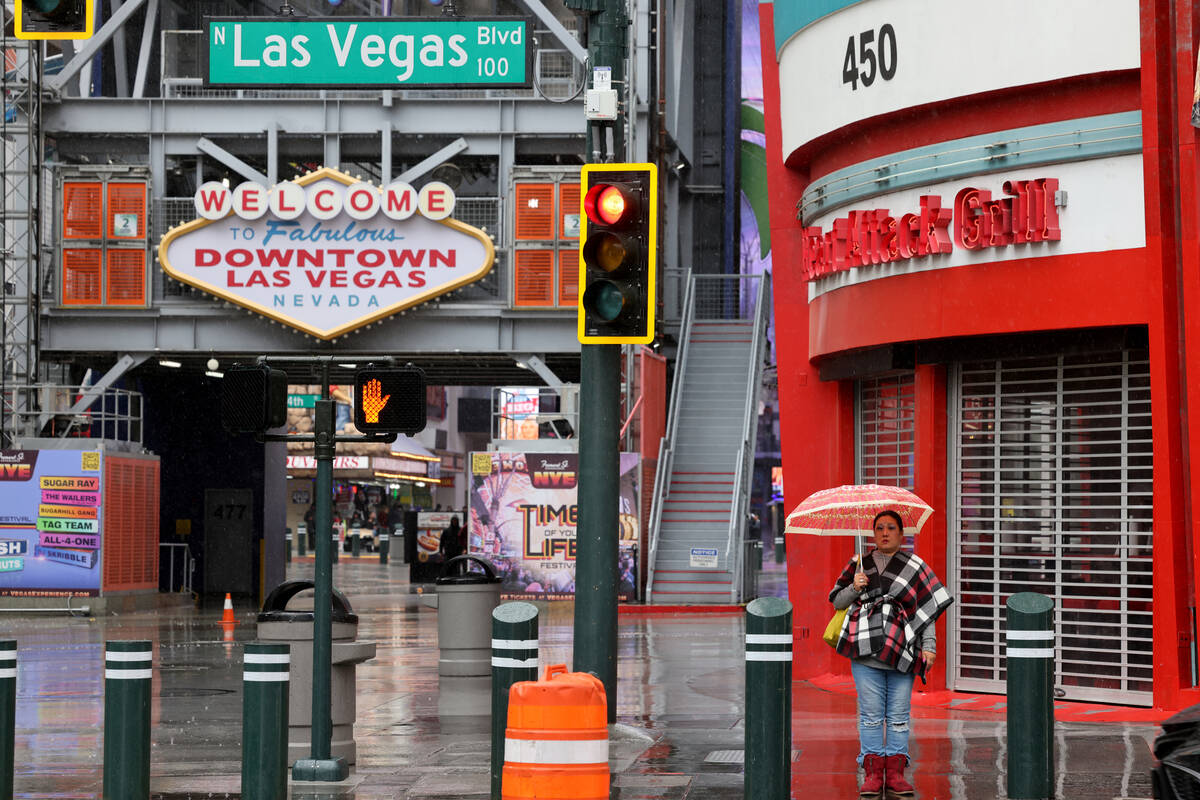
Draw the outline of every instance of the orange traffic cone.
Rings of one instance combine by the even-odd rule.
[[[221,621],[221,625],[236,625],[236,621],[233,610],[230,593],[226,593],[224,602],[223,615]]]

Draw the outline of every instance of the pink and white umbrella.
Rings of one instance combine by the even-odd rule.
[[[913,535],[918,532],[934,510],[916,495],[900,487],[870,484],[860,485],[845,485],[816,492],[801,502],[787,517],[785,533],[793,533],[826,536],[848,536],[871,535],[874,517],[882,511],[895,510],[903,520],[904,534]]]

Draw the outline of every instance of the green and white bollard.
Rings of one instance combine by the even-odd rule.
[[[356,558],[360,557],[361,549],[361,536],[357,530],[350,534],[351,552],[352,557]]]
[[[497,607],[492,611],[491,744],[491,800],[501,800],[501,789],[509,692],[512,685],[522,681],[536,681],[538,668],[538,608],[527,602],[508,602]]]
[[[0,800],[12,800],[14,793],[15,712],[16,702],[16,652],[17,644],[15,640],[0,640]]]
[[[242,774],[241,797],[245,800],[286,800],[288,791],[288,711],[290,676],[290,644],[255,643],[245,645],[243,680]]]
[[[303,558],[306,556],[307,552],[308,535],[305,527],[299,527],[298,530],[296,539],[297,549],[297,556]]]
[[[1021,592],[1010,597],[1007,603],[1007,795],[1012,800],[1043,800],[1053,797],[1054,730],[1053,693],[1055,634],[1053,627],[1053,600],[1045,595],[1031,592]]]
[[[152,671],[152,646],[150,640],[106,641],[105,663],[103,800],[129,800],[149,797],[150,761],[150,726]]]
[[[289,527],[285,529],[286,562],[287,564],[292,562],[293,540],[292,529]]]
[[[331,538],[331,562],[335,564],[339,562],[339,552],[341,548],[341,543],[338,529],[334,526]]]
[[[390,536],[386,528],[382,528],[377,538],[378,543],[379,563],[383,565],[387,565],[390,548]]]
[[[781,598],[768,597],[754,600],[746,606],[746,659],[745,763],[744,796],[747,800],[787,800],[790,796],[792,677],[792,604]]]

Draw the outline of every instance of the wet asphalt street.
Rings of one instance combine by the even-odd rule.
[[[239,797],[241,718],[241,643],[255,639],[252,609],[238,609],[234,641],[223,641],[219,610],[178,606],[97,618],[2,613],[0,637],[19,640],[15,795],[20,798],[99,798],[101,791],[104,641],[111,639],[150,639],[155,646],[151,797],[166,800]],[[359,638],[377,642],[377,657],[358,667],[357,762],[346,785],[325,787],[292,786],[292,798],[392,799],[479,798],[488,797],[489,724],[487,679],[438,679],[437,612],[424,606],[408,584],[406,566],[343,558],[335,567],[335,585],[347,595],[360,619]],[[743,797],[743,614],[620,615],[618,724],[611,733],[612,799],[721,800]],[[1005,797],[1005,718],[1002,711],[913,706],[913,779],[919,800],[994,800]],[[1149,744],[1158,730],[1153,723],[1059,722],[1056,729],[1057,798],[1068,800],[1151,797]],[[857,798],[855,702],[852,694],[798,682],[794,688],[792,798]],[[563,602],[542,605],[540,665],[571,662],[573,606]],[[760,594],[786,594],[783,568],[770,563],[760,582]],[[289,564],[289,578],[311,577],[311,562]]]

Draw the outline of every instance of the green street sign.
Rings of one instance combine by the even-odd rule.
[[[521,17],[453,18],[326,17],[322,18],[207,18],[204,79],[207,86],[242,87],[293,86],[375,88],[435,87],[440,88],[523,87],[531,86],[533,52],[528,41],[533,27],[530,19]]]
[[[315,408],[315,403],[322,396],[315,394],[289,394],[287,397],[287,408],[292,409],[310,409]]]

